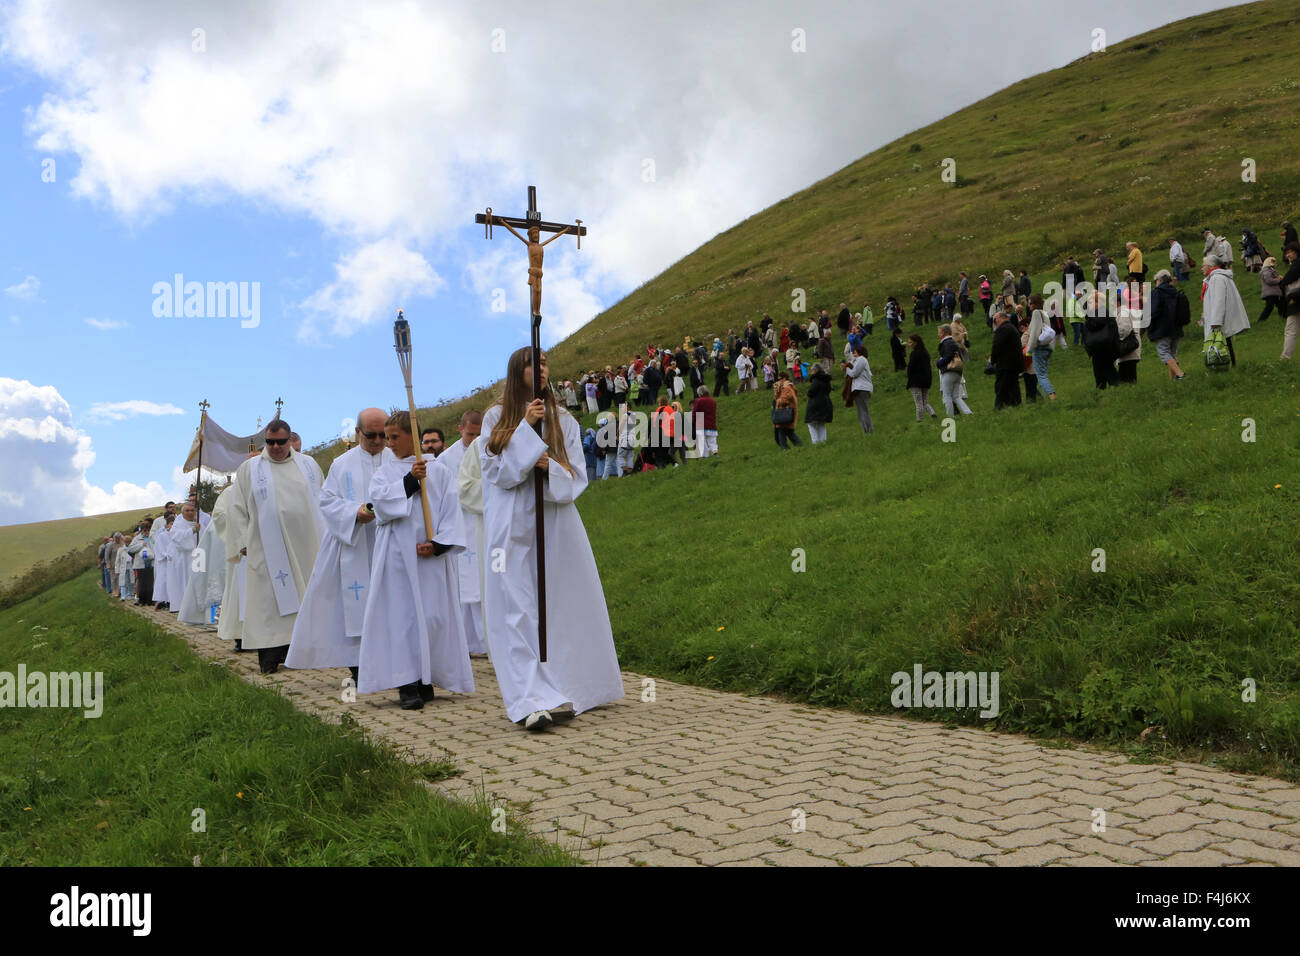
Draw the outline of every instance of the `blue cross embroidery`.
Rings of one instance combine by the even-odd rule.
[[[355,500],[355,494],[353,477],[351,472],[347,472],[344,479],[345,487],[345,495],[348,500],[351,501]]]
[[[359,585],[359,582],[354,580],[354,584],[345,589],[353,591],[355,599],[359,601],[359,591],[366,587]]]
[[[287,573],[282,570],[278,574],[274,576],[279,581],[281,586],[284,587],[284,580],[288,577]]]

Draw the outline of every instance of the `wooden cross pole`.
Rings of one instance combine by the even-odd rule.
[[[528,280],[531,310],[531,366],[533,370],[533,399],[542,397],[539,369],[540,361],[541,288],[543,268],[543,247],[566,233],[575,235],[580,249],[582,236],[588,232],[579,219],[570,225],[543,221],[537,208],[535,186],[528,186],[528,207],[525,218],[495,215],[489,206],[484,213],[475,215],[475,222],[485,226],[485,238],[491,239],[493,225],[501,225],[527,246],[529,259]],[[538,634],[539,656],[542,662],[547,661],[546,626],[545,543],[543,500],[543,474],[540,468],[534,470],[538,599]],[[544,242],[539,241],[540,232],[555,233]],[[540,420],[533,427],[540,437],[542,428]],[[526,238],[517,229],[526,231]]]

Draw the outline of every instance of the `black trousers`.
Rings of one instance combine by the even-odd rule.
[[[1114,364],[1115,357],[1113,353],[1107,352],[1100,354],[1095,354],[1091,356],[1096,385],[1097,389],[1105,389],[1109,385],[1116,385],[1119,381],[1119,374]]]
[[[1280,316],[1282,313],[1282,305],[1281,296],[1268,296],[1263,299],[1266,305],[1257,322],[1262,322],[1276,309]]]
[[[1015,371],[996,371],[995,376],[995,410],[1010,406],[1019,406],[1022,402],[1019,380],[1020,380],[1020,373]]]
[[[793,442],[794,445],[801,446],[802,444],[793,428],[774,426],[774,437],[779,447],[784,448],[789,448],[788,442]]]
[[[1119,383],[1137,383],[1137,371],[1139,363],[1137,360],[1120,362],[1119,361],[1117,371],[1117,379]]]
[[[725,394],[730,396],[729,376],[725,375],[716,375],[715,382],[714,395],[720,395]]]
[[[1025,373],[1023,377],[1025,381],[1025,400],[1032,402],[1036,402],[1039,394],[1038,387],[1038,380],[1036,375],[1031,373]]]
[[[154,581],[153,577],[154,573],[153,568],[143,568],[138,570],[137,575],[137,603],[142,604],[150,604],[153,600],[153,585]]]

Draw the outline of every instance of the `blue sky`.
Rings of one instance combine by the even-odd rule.
[[[885,143],[1022,78],[1086,55],[1096,26],[1109,42],[1222,4],[1201,2],[1046,4],[1030,19],[1008,0],[923,5],[799,3],[616,5],[329,3],[118,4],[53,0],[0,4],[0,197],[7,217],[0,241],[0,525],[142,506],[177,494],[201,398],[226,430],[250,433],[283,396],[284,415],[311,445],[335,436],[360,407],[405,402],[390,332],[399,305],[414,327],[416,399],[425,404],[462,395],[501,376],[508,351],[527,341],[525,251],[502,229],[490,243],[472,220],[485,207],[521,215],[532,182],[545,219],[582,219],[592,232],[579,253],[569,238],[547,246],[544,342],[562,337],[713,235]],[[152,288],[179,273],[188,281],[258,283],[261,313],[256,328],[242,328],[239,318],[156,318]],[[967,50],[986,24],[1015,25],[1016,56],[938,55],[915,70],[915,27],[924,13],[932,50]],[[505,290],[506,313],[491,310],[497,288]]]

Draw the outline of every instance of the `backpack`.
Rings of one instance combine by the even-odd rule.
[[[1230,366],[1231,358],[1227,341],[1223,333],[1219,331],[1212,334],[1205,342],[1203,346],[1203,352],[1207,369],[1219,371],[1225,370]]]
[[[1190,324],[1190,315],[1191,313],[1189,300],[1182,290],[1178,289],[1176,293],[1175,317],[1177,326],[1181,328]]]

